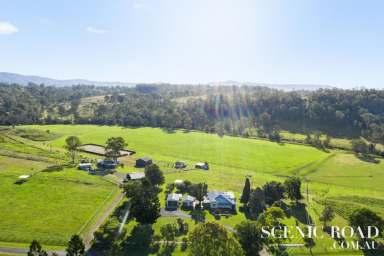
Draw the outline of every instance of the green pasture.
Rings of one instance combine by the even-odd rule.
[[[170,158],[195,162],[202,162],[206,161],[211,164],[248,170],[255,173],[266,173],[288,175],[294,170],[307,164],[323,158],[328,154],[312,147],[292,144],[279,144],[266,141],[225,136],[221,137],[215,135],[198,132],[186,132],[182,131],[168,132],[162,130],[158,128],[143,128],[133,129],[118,127],[83,125],[52,125],[48,126],[28,126],[32,128],[47,130],[64,136],[52,141],[53,146],[63,147],[66,136],[73,135],[77,135],[83,143],[91,143],[104,144],[108,137],[115,136],[120,136],[124,138],[128,144],[128,148],[137,151],[137,156],[147,155],[155,159],[160,160]]]
[[[115,194],[117,189],[115,185],[102,179],[74,169],[66,169],[56,172],[40,172],[46,167],[47,163],[0,156],[0,178],[1,182],[0,191],[0,227],[0,242],[28,243],[36,238],[40,243],[48,245],[65,245],[72,234],[86,232],[85,226],[97,212],[104,209]],[[24,184],[15,184],[19,176],[24,174],[32,175]]]
[[[128,144],[127,148],[137,151],[136,155],[124,159],[125,168],[118,171],[143,171],[133,167],[136,157],[147,156],[152,157],[165,173],[166,182],[170,183],[177,179],[188,180],[195,182],[207,182],[209,189],[232,190],[239,197],[242,191],[245,177],[250,177],[252,186],[261,186],[270,180],[283,181],[289,175],[300,175],[303,179],[303,193],[306,197],[307,185],[309,201],[307,209],[315,225],[320,225],[318,217],[325,203],[331,203],[335,208],[337,215],[331,224],[338,225],[346,225],[350,211],[360,207],[368,207],[384,217],[384,198],[383,179],[384,166],[382,158],[372,162],[365,161],[348,152],[338,151],[325,152],[308,146],[287,143],[281,144],[262,140],[213,135],[200,132],[191,132],[179,131],[171,132],[156,128],[130,128],[84,125],[60,125],[38,126],[23,126],[26,129],[48,130],[58,136],[49,141],[44,142],[47,147],[51,147],[57,150],[62,150],[67,136],[74,135],[78,136],[83,143],[104,144],[108,137],[119,136],[124,138]],[[346,251],[334,251],[330,250],[333,241],[327,234],[324,239],[316,239],[316,245],[313,249],[314,255],[345,255]],[[172,168],[171,164],[177,160],[184,160],[190,168],[194,163],[206,161],[210,163],[210,171],[192,169],[187,171],[178,171]],[[228,218],[220,218],[220,223],[233,227],[246,218],[239,212],[235,216]],[[308,248],[289,249],[290,255],[308,255]],[[154,227],[157,231],[159,225],[176,220],[162,217]],[[292,216],[285,221],[295,224],[300,216]],[[76,173],[76,178],[82,178],[73,170],[66,173]],[[212,216],[207,213],[207,220],[213,220]],[[134,223],[130,222],[126,227],[131,228]],[[347,255],[362,253],[351,251]],[[164,204],[164,194],[161,194],[162,204]],[[51,173],[41,175],[60,175]],[[343,140],[334,142],[347,143]],[[86,175],[86,180],[91,179]]]

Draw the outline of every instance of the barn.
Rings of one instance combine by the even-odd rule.
[[[136,165],[134,166],[141,168],[142,168],[148,165],[152,164],[152,159],[151,159],[147,157],[142,157],[144,158],[140,158],[136,160]]]
[[[126,180],[140,180],[145,178],[145,174],[143,173],[128,173],[126,176]]]

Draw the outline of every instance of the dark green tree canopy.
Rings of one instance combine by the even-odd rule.
[[[289,177],[284,183],[286,192],[289,198],[292,200],[298,201],[299,200],[302,198],[301,189],[301,182],[300,178],[296,177]]]
[[[208,222],[206,223],[197,225],[193,231],[189,234],[190,248],[190,255],[195,256],[239,256],[244,255],[242,248],[238,241],[220,224],[213,222]]]
[[[106,156],[115,160],[115,162],[120,155],[120,151],[123,150],[126,145],[127,145],[125,141],[122,137],[110,137],[106,142]]]
[[[146,179],[151,185],[155,186],[159,186],[163,184],[164,184],[165,180],[163,173],[160,169],[158,165],[154,164],[151,164],[145,167],[145,175]]]
[[[242,194],[241,195],[240,202],[244,204],[247,204],[249,200],[251,189],[250,181],[249,178],[246,178]]]
[[[356,228],[360,227],[363,232],[364,236],[367,236],[368,232],[368,226],[373,226],[379,229],[382,234],[384,227],[384,220],[374,212],[366,208],[356,209],[349,217],[349,222],[352,227]]]
[[[30,245],[29,248],[29,250],[27,254],[29,256],[48,256],[47,252],[46,251],[42,249],[42,247],[37,240],[33,240]]]
[[[151,224],[155,223],[160,216],[160,202],[158,196],[159,190],[155,187],[153,187],[150,183],[146,182],[138,181],[134,181],[126,184],[124,188],[126,195],[130,200],[131,206],[131,216],[135,218],[139,222],[143,224]]]
[[[237,240],[238,240],[241,245],[246,256],[258,256],[260,251],[263,249],[263,246],[266,241],[262,236],[261,228],[256,221],[243,221],[235,227],[236,232],[235,232]]]
[[[66,247],[67,256],[84,256],[85,254],[85,246],[82,239],[77,235],[73,235],[68,243],[67,248]]]

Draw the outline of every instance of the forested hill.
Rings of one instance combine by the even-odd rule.
[[[259,131],[267,134],[281,129],[303,133],[313,131],[318,131],[332,135],[356,137],[362,135],[373,142],[384,143],[384,91],[370,89],[354,90],[332,89],[322,89],[314,91],[296,91],[286,92],[265,87],[229,86],[222,86],[150,85],[138,85],[134,88],[122,87],[105,87],[85,86],[57,87],[31,84],[27,86],[0,84],[0,125],[74,123],[105,124],[110,125],[163,127],[168,129],[181,128],[207,131],[213,133],[246,136],[250,129],[256,127]]]

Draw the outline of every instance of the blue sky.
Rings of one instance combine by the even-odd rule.
[[[231,0],[69,0],[63,1],[41,0],[0,0],[0,71],[4,71],[66,79],[75,78],[115,81],[193,83],[230,80],[272,83],[295,83],[326,84],[345,87],[355,87],[359,86],[384,88],[384,1],[304,0]]]

